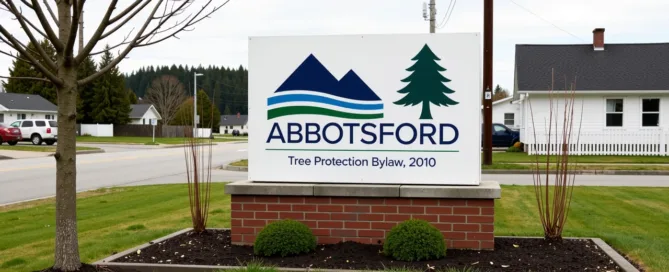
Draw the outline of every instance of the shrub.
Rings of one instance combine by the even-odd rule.
[[[514,145],[514,146],[509,147],[507,150],[507,152],[522,152],[522,149],[519,148]]]
[[[393,227],[387,236],[383,249],[385,254],[397,260],[404,261],[416,261],[436,259],[444,257],[446,253],[446,246],[443,235],[437,228],[429,224],[426,220],[411,219],[403,222]]]
[[[309,227],[302,223],[288,219],[273,222],[267,225],[257,236],[254,246],[254,252],[256,255],[269,256],[274,256],[278,255],[282,257],[292,255],[296,255],[313,251],[316,247],[316,239]]]
[[[518,142],[514,143],[513,147],[515,147],[519,149],[522,149],[523,145],[521,142]]]

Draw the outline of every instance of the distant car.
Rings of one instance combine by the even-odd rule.
[[[11,127],[4,124],[0,124],[0,145],[5,142],[6,142],[10,145],[16,145],[22,138],[21,130],[18,128]]]
[[[233,130],[232,132],[232,136],[240,136],[240,131],[238,130]]]
[[[492,123],[492,143],[493,147],[509,147],[513,145],[519,141],[520,134],[519,131],[512,129],[508,127],[503,124],[497,123]],[[482,136],[482,144],[484,138]]]
[[[10,124],[11,127],[20,128],[21,133],[22,137],[22,141],[29,141],[36,145],[41,145],[43,141],[48,145],[52,145],[57,142],[57,134],[58,130],[57,125],[57,121],[53,120],[43,119],[27,119],[16,121]]]

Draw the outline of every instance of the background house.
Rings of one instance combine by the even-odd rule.
[[[43,119],[56,120],[57,112],[57,106],[42,97],[38,95],[13,93],[0,93],[0,123],[8,124],[17,120],[28,119]]]
[[[248,124],[247,126],[248,119],[248,115],[242,115],[238,113],[237,115],[221,115],[220,122],[220,128],[219,133],[224,134],[230,134],[234,130],[239,130],[240,133],[248,133]]]
[[[549,91],[554,70],[554,89],[559,92],[575,81],[575,91],[574,130],[582,129],[579,144],[570,145],[571,152],[578,154],[637,155],[668,155],[667,145],[669,138],[669,43],[639,44],[604,44],[604,29],[594,29],[592,44],[561,45],[516,45],[514,104],[519,104],[518,114],[520,118],[521,140],[529,147],[529,152],[545,153],[547,149],[546,142],[546,129],[551,103],[549,99]],[[556,97],[553,101],[554,118],[563,116],[564,108],[564,97]],[[536,127],[536,141],[533,133]]]
[[[160,115],[156,109],[152,104],[132,104],[131,109],[130,118],[131,120],[129,124],[142,125],[151,125],[151,119],[161,120],[162,119]]]
[[[514,103],[513,97],[509,97],[492,102],[492,119],[493,123],[500,123],[505,125],[509,128],[516,129],[520,128],[520,120],[519,115],[520,107],[518,103]]]

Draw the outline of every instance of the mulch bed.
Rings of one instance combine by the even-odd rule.
[[[78,272],[137,272],[137,270],[131,269],[114,268],[110,268],[102,266],[98,266],[84,263],[82,263],[82,265]],[[48,269],[41,270],[38,272],[62,272],[64,271],[56,269],[50,268],[46,268]]]
[[[447,250],[447,257],[439,260],[412,262],[395,261],[381,254],[382,246],[361,244],[353,242],[348,242],[331,245],[318,245],[316,251],[305,255],[286,257],[273,257],[269,258],[254,256],[252,247],[231,245],[230,230],[210,230],[202,234],[186,233],[142,249],[139,254],[135,252],[117,259],[112,262],[139,263],[185,264],[232,266],[241,266],[248,262],[261,260],[265,264],[270,264],[280,267],[303,268],[307,267],[329,269],[373,269],[378,270],[394,267],[413,268],[424,270],[432,267],[436,270],[447,268],[476,268],[483,271],[622,271],[606,254],[590,240],[566,240],[556,243],[549,243],[542,239],[496,238],[495,251]]]

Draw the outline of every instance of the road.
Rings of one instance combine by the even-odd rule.
[[[184,148],[146,148],[146,146],[119,146],[113,148],[106,153],[79,155],[77,159],[77,191],[83,191],[113,186],[137,185],[171,183],[183,183],[187,182],[184,154]],[[0,166],[0,205],[10,203],[51,196],[55,195],[55,162],[53,157],[40,157],[23,159],[3,160]],[[220,166],[247,157],[247,143],[220,143],[212,148],[212,166]],[[248,173],[231,171],[215,170],[212,174],[212,181],[232,181],[246,179]]]
[[[77,159],[77,191],[83,191],[106,187],[174,183],[186,183],[186,175],[183,148],[163,148],[154,146],[85,144],[81,145],[95,146],[105,149],[107,153],[80,155]],[[0,205],[33,199],[53,196],[55,192],[55,160],[51,157],[40,157],[23,159],[3,160],[0,166]],[[667,176],[631,176],[579,175],[576,179],[576,185],[591,186],[638,186],[669,187]],[[212,166],[217,167],[240,159],[247,158],[247,143],[220,143],[211,149],[213,155]],[[506,175],[500,174],[490,175],[484,174],[481,179],[498,181],[502,184],[533,185],[533,179],[531,175]],[[248,173],[220,170],[212,170],[212,181],[234,181],[246,179]]]

